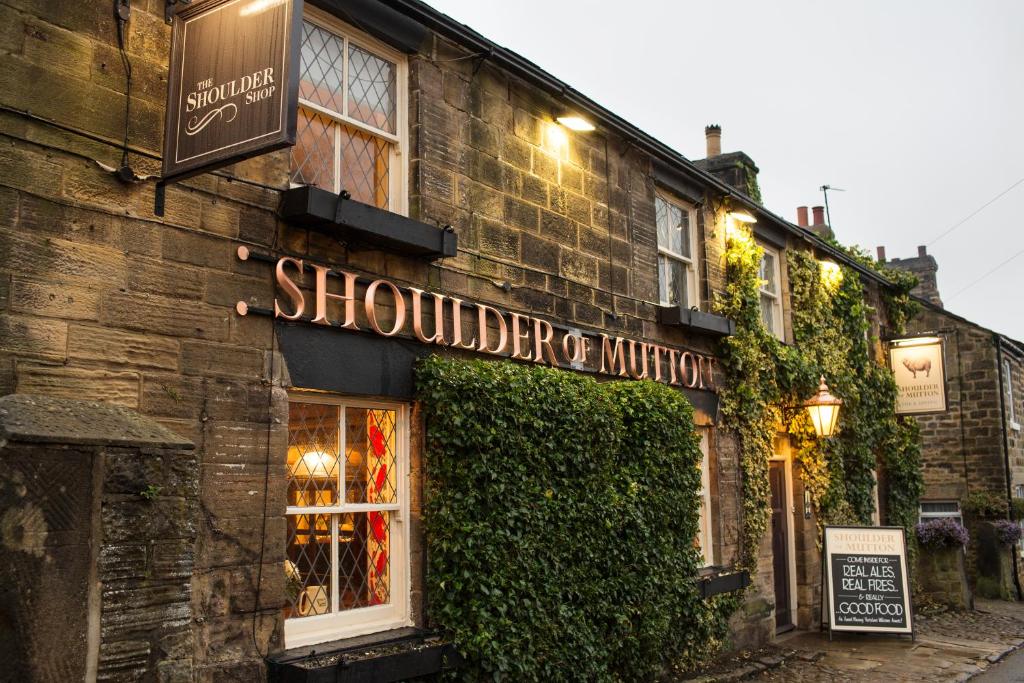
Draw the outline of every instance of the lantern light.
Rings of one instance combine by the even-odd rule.
[[[819,389],[816,395],[804,403],[811,418],[816,433],[819,438],[827,438],[833,436],[837,424],[840,407],[843,403],[842,399],[836,397],[831,394],[823,376],[821,376]]]

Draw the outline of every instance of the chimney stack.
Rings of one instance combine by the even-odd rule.
[[[808,206],[801,206],[797,208],[797,222],[799,226],[804,228],[809,227],[808,218]]]
[[[879,262],[884,264],[886,261],[886,254],[884,246],[878,246],[876,249],[877,255],[877,259]]]
[[[927,253],[926,246],[922,245],[918,247],[918,257],[926,257]]]
[[[721,127],[717,124],[712,124],[705,127],[706,143],[706,157],[707,159],[721,155]]]
[[[813,217],[813,221],[812,225],[817,226],[822,225],[826,225],[823,206],[813,206],[812,209]]]

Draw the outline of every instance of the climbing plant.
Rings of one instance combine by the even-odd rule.
[[[679,392],[655,382],[597,382],[591,378],[553,369],[509,363],[434,358],[424,360],[417,368],[418,396],[424,406],[426,429],[426,488],[424,517],[428,557],[426,578],[430,617],[450,634],[465,660],[457,675],[466,680],[552,681],[646,681],[705,656],[724,640],[735,599],[701,600],[695,583],[700,555],[694,545],[698,523],[701,455],[691,407]]]
[[[790,435],[791,443],[820,525],[845,523],[870,524],[875,507],[875,471],[880,463],[889,483],[887,500],[888,522],[907,527],[913,524],[922,487],[915,421],[895,415],[896,386],[892,374],[879,357],[880,349],[870,327],[871,310],[858,272],[847,266],[820,263],[810,252],[791,250],[787,253],[794,345],[781,345],[762,325],[758,296],[761,249],[743,230],[729,231],[726,246],[726,285],[717,310],[736,321],[737,333],[723,342],[723,364],[727,380],[721,396],[723,425],[735,431],[740,442],[744,500],[743,563],[750,569],[756,568],[756,552],[769,518],[768,462],[773,453],[773,439],[780,426]],[[838,435],[825,441],[816,438],[808,416],[797,407],[816,390],[819,376],[825,376],[834,394],[843,398]],[[885,327],[897,333],[914,312],[914,302],[908,297],[913,281],[872,264],[896,284],[884,292]],[[847,250],[860,261],[869,260],[857,250]]]

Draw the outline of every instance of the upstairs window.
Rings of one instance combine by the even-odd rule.
[[[658,256],[659,303],[663,306],[682,306],[688,308],[698,305],[696,267],[696,212],[694,207],[667,197],[659,193],[655,198]]]
[[[959,501],[921,501],[919,510],[920,514],[920,521],[924,522],[933,519],[949,518],[961,524],[963,521]]]
[[[784,336],[781,289],[781,274],[779,258],[779,252],[768,247],[763,247],[763,253],[759,267],[759,278],[760,282],[759,293],[762,322],[768,331],[781,340]]]
[[[406,70],[402,57],[371,39],[344,27],[321,13],[307,9],[302,28],[298,116],[296,143],[291,152],[290,179],[294,185],[312,185],[334,193],[348,191],[354,200],[400,213],[405,213],[404,187]]]
[[[1010,360],[1003,360],[1003,376],[1005,399],[1008,412],[1010,427],[1015,430],[1020,430],[1020,425],[1017,421],[1014,400],[1014,395]]]

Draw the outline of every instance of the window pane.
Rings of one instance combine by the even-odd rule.
[[[345,469],[346,491],[346,503],[397,503],[396,442],[396,416],[394,411],[359,408],[346,408],[346,465]]]
[[[390,603],[390,520],[390,512],[375,512],[348,513],[339,516],[339,609],[344,610]]]
[[[292,171],[291,182],[312,185],[334,192],[335,125],[324,116],[298,108],[298,115],[296,144],[291,149],[291,167]]]
[[[350,42],[349,47],[349,106],[348,115],[357,120],[389,132],[395,132],[396,109],[395,98],[396,67],[393,63],[378,57]]]
[[[658,246],[691,259],[689,212],[657,196],[655,200],[656,208],[656,221]]]
[[[348,191],[355,200],[382,208],[387,208],[389,203],[389,143],[347,126],[341,126],[341,188]]]
[[[759,277],[764,283],[761,288],[772,293],[777,293],[776,271],[775,264],[775,258],[774,254],[765,252],[762,257],[759,268]]]
[[[299,96],[339,113],[343,113],[343,66],[344,46],[343,39],[309,22],[303,22],[303,37],[301,50]]]
[[[289,445],[287,453],[288,483],[288,505],[299,507],[332,505],[338,503],[339,463],[339,424],[340,410],[337,406],[297,402],[289,404]]]
[[[681,305],[688,305],[687,291],[686,264],[661,254],[658,259],[659,271],[659,296],[661,304],[670,306]]]
[[[775,313],[774,306],[775,304],[774,299],[769,296],[762,294],[760,298],[761,315],[764,325],[769,332],[775,333],[775,323],[774,325]]]
[[[288,600],[285,610],[285,618],[313,616],[330,612],[331,578],[333,573],[331,569],[331,515],[319,514],[315,515],[287,515],[288,544],[285,566],[286,589]]]

